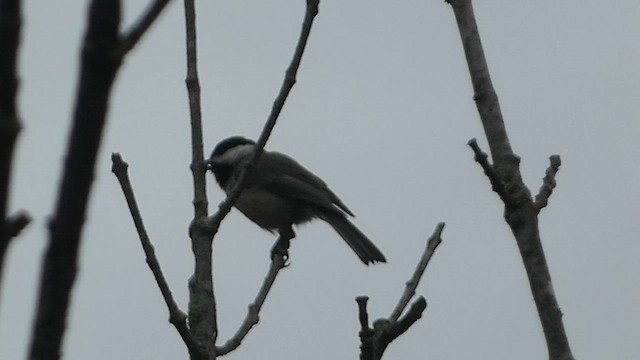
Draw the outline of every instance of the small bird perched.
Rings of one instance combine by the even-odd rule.
[[[264,151],[255,165],[245,177],[245,187],[234,206],[247,217],[262,228],[271,232],[278,231],[281,240],[287,244],[275,244],[273,253],[288,249],[288,241],[296,236],[291,227],[318,218],[330,224],[365,264],[380,262],[386,262],[384,255],[358,228],[349,221],[347,215],[354,216],[344,203],[329,189],[325,182],[287,155],[276,152]],[[235,136],[223,140],[217,144],[207,162],[207,169],[212,171],[220,187],[229,195],[236,185],[243,169],[251,162],[255,149],[255,142],[240,136]]]

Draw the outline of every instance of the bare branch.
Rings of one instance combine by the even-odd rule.
[[[369,297],[365,296],[359,296],[355,298],[358,305],[359,312],[359,320],[361,327],[361,331],[365,331],[369,329],[368,314],[367,307],[367,303],[369,299]]]
[[[55,212],[50,223],[50,238],[43,263],[35,323],[33,328],[29,359],[59,359],[62,340],[64,334],[70,297],[77,271],[78,251],[81,239],[81,231],[86,218],[88,200],[93,181],[95,164],[105,122],[110,91],[122,58],[116,55],[119,44],[120,2],[111,0],[95,0],[90,4],[88,26],[83,44],[80,77],[71,132],[65,159],[64,169]]]
[[[144,252],[146,256],[146,261],[152,273],[161,292],[170,314],[170,321],[176,328],[191,353],[196,352],[199,347],[191,335],[186,322],[187,317],[185,313],[180,310],[174,299],[171,291],[162,271],[153,246],[145,228],[130,180],[128,174],[128,164],[124,161],[119,153],[112,153],[112,170],[119,182],[126,200]]]
[[[370,328],[367,323],[368,315],[366,307],[367,305],[368,297],[361,296],[356,298],[359,310],[359,317],[361,328],[359,335],[361,343],[360,347],[361,351],[360,360],[377,360],[381,359],[388,345],[405,332],[420,318],[427,305],[426,300],[421,296],[413,303],[405,315],[400,320],[395,321],[385,318],[376,319],[373,324],[373,328]]]
[[[280,90],[273,104],[271,112],[256,143],[256,150],[251,163],[243,171],[235,188],[231,191],[229,196],[220,204],[217,212],[208,218],[207,225],[215,235],[219,227],[221,222],[230,211],[245,186],[246,175],[257,162],[275,125],[287,98],[292,88],[296,82],[296,77],[308,39],[314,19],[318,12],[319,0],[307,0],[306,12],[298,42],[291,62],[285,73],[285,77]]]
[[[121,14],[120,0],[93,0],[89,7],[87,32],[83,41],[80,77],[72,127],[56,209],[50,225],[50,239],[43,266],[37,311],[30,352],[30,359],[58,359],[65,327],[70,295],[77,271],[78,251],[81,239],[80,235],[85,220],[89,194],[93,183],[95,163],[106,119],[111,88],[117,72],[122,62],[123,55],[119,33]]]
[[[361,353],[360,360],[379,360],[390,343],[405,332],[420,318],[427,305],[425,298],[421,296],[413,302],[411,306],[404,316],[400,317],[402,313],[413,296],[421,278],[430,260],[436,249],[442,241],[441,236],[445,223],[441,222],[437,226],[430,238],[428,239],[426,247],[412,276],[407,283],[396,307],[391,314],[389,318],[380,318],[373,322],[373,329],[369,327],[368,322],[367,303],[368,297],[364,296],[360,296],[356,298],[359,310],[359,318],[361,329],[359,333]]]
[[[398,320],[395,326],[391,330],[390,336],[392,337],[391,342],[408,330],[415,322],[421,318],[423,313],[427,306],[426,300],[423,296],[419,296],[412,304],[411,306],[404,316]]]
[[[29,214],[24,211],[21,211],[17,213],[7,217],[4,222],[3,226],[0,226],[0,231],[3,234],[0,246],[0,284],[2,280],[2,269],[8,248],[14,238],[18,236],[23,229],[30,223],[32,219]]]
[[[277,119],[292,88],[296,82],[296,77],[308,39],[314,19],[318,12],[319,0],[306,0],[306,10],[299,39],[291,62],[285,73],[285,77],[279,93],[275,100],[270,114],[260,136],[257,141],[256,147],[261,150],[255,151],[253,163],[255,164],[260,156],[262,151],[276,123]]]
[[[17,112],[17,92],[19,83],[16,68],[21,29],[21,0],[6,0],[0,2],[0,138],[0,224],[6,224],[10,183],[10,177],[15,146],[21,126]],[[0,284],[2,279],[5,255],[12,237],[7,231],[6,225],[0,228]]]
[[[121,50],[123,55],[135,47],[144,34],[156,20],[170,0],[155,0],[147,9],[137,22],[123,35],[121,42]]]
[[[27,212],[22,210],[6,218],[4,230],[9,237],[9,238],[13,238],[18,236],[23,229],[27,227],[32,220],[31,216]]]
[[[197,53],[197,43],[196,20],[195,5],[193,0],[188,0],[184,2],[185,10],[186,42],[187,72],[185,82],[188,93],[190,113],[190,120],[192,151],[192,159],[191,168],[193,180],[194,196],[194,216],[196,219],[207,216],[208,204],[206,189],[206,164],[204,163],[203,144],[202,118],[201,105],[201,90],[198,72]]]
[[[504,216],[514,235],[521,254],[545,337],[550,360],[572,360],[573,358],[562,320],[562,314],[556,299],[540,237],[537,216],[543,202],[546,202],[546,188],[542,193],[539,204],[534,203],[530,191],[524,184],[519,167],[519,157],[511,150],[497,95],[492,84],[477,26],[471,0],[448,0],[455,14],[474,90],[474,98],[490,148],[492,158],[494,163],[492,167],[496,180],[492,180],[492,186],[497,189],[505,206]]]
[[[205,225],[208,208],[208,203],[206,193],[206,169],[204,161],[200,91],[197,63],[196,14],[194,0],[184,0],[185,18],[187,70],[185,81],[189,98],[192,151],[191,169],[192,173],[194,194],[193,202],[194,208],[194,218],[189,230],[189,234],[195,261],[194,273],[189,282],[189,322],[193,336],[207,355],[212,357],[215,351],[215,343],[217,332],[216,306],[213,285],[212,247],[213,233],[207,230]]]
[[[262,307],[280,270],[285,267],[285,258],[280,255],[275,255],[272,260],[269,270],[257,295],[253,303],[248,306],[248,312],[242,324],[234,336],[223,345],[216,348],[216,355],[220,356],[228,353],[234,350],[238,347],[249,332],[259,321],[259,314]]]
[[[555,177],[561,165],[561,160],[559,155],[553,155],[549,157],[550,164],[546,171],[545,177],[543,179],[543,184],[535,198],[535,207],[538,213],[542,210],[541,209],[547,206],[549,197],[551,196],[552,192],[556,185]]]
[[[318,0],[308,0],[300,37],[292,60],[286,71],[284,80],[278,95],[274,101],[272,109],[256,145],[256,149],[252,161],[243,168],[236,186],[218,207],[218,211],[211,216],[205,219],[196,215],[196,219],[192,225],[191,232],[206,235],[211,239],[215,236],[223,219],[227,216],[234,204],[246,185],[246,181],[258,160],[281,112],[288,95],[296,81],[296,76],[309,35],[313,20],[318,12]],[[253,304],[249,305],[249,311],[245,320],[235,335],[222,346],[214,350],[218,354],[224,354],[236,349],[247,334],[258,321],[259,311],[279,271],[284,265],[284,258],[276,255],[272,261],[270,270],[260,291]],[[193,9],[192,0],[185,0],[185,7],[187,11],[187,34],[188,64],[194,64],[190,69],[187,84],[190,96],[190,103],[199,102],[199,87],[195,65],[195,13],[191,13]],[[198,160],[204,167],[204,160],[196,158],[196,151],[194,147],[194,160],[192,167],[195,179],[197,169],[204,174],[205,169],[198,168]],[[199,104],[197,108],[192,105],[192,133],[194,126],[194,118],[200,118]],[[193,240],[194,252],[198,258],[196,245],[199,241]],[[215,300],[212,305],[215,327]],[[194,204],[199,204],[197,193]],[[213,331],[214,341],[217,331]],[[212,291],[210,299],[214,299]],[[198,279],[197,273],[193,278]],[[206,252],[200,249],[201,254]]]
[[[442,242],[441,235],[446,223],[442,222],[439,223],[431,236],[428,240],[425,249],[413,274],[409,281],[407,281],[405,289],[396,307],[391,314],[389,318],[392,321],[397,321],[409,302],[415,295],[415,291],[433,254],[438,246]]]
[[[359,320],[361,325],[361,329],[359,335],[361,343],[360,347],[361,351],[360,360],[379,360],[390,343],[409,329],[422,315],[427,306],[426,300],[421,296],[412,304],[409,310],[399,321],[392,321],[389,319],[379,319],[375,321],[371,329],[368,324],[367,302],[369,297],[363,296],[358,296],[356,300],[359,310]]]
[[[360,347],[361,352],[360,359],[365,360],[373,359],[374,354],[375,342],[374,338],[376,334],[369,326],[368,322],[368,318],[367,303],[369,299],[367,296],[357,296],[356,300],[358,307],[359,320],[361,327],[359,334],[361,346]]]
[[[467,145],[471,147],[475,154],[474,159],[477,163],[478,162],[483,169],[485,174],[489,179],[492,186],[492,190],[498,194],[502,198],[504,194],[504,189],[500,179],[495,171],[493,166],[489,163],[488,159],[488,155],[481,150],[475,138],[468,141]]]

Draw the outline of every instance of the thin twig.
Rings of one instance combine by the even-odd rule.
[[[389,318],[392,321],[397,321],[409,302],[415,295],[415,291],[433,254],[438,246],[442,242],[441,235],[446,223],[442,222],[437,225],[437,226],[430,238],[428,239],[427,244],[418,264],[410,280],[406,282],[406,287],[396,307],[391,314]]]
[[[201,89],[198,71],[197,52],[197,42],[196,19],[195,5],[193,0],[188,0],[184,2],[185,11],[186,45],[187,71],[185,82],[187,88],[189,103],[192,152],[192,157],[191,168],[193,180],[194,200],[193,198],[194,210],[194,218],[196,219],[207,216],[208,204],[206,189],[206,164],[204,163],[203,144],[202,116],[201,103]]]
[[[292,88],[296,82],[296,77],[301,61],[310,33],[313,22],[315,17],[318,13],[319,0],[306,0],[306,11],[297,45],[291,62],[285,73],[285,76],[280,91],[273,104],[271,112],[260,136],[257,141],[256,148],[263,149],[274,127],[286,100]],[[261,154],[262,150],[257,150],[254,155],[253,163],[256,163]]]
[[[549,157],[550,164],[546,171],[545,176],[543,179],[543,184],[539,190],[538,194],[536,195],[534,203],[538,213],[540,212],[542,208],[546,207],[549,199],[556,185],[555,177],[561,165],[561,160],[559,155],[553,155]]]
[[[269,270],[257,295],[253,303],[249,304],[247,314],[242,324],[234,336],[227,341],[224,345],[216,348],[216,354],[220,356],[224,355],[234,350],[238,347],[249,332],[259,321],[259,314],[262,307],[280,270],[285,267],[285,258],[281,255],[274,255]]]
[[[284,81],[278,94],[273,104],[271,112],[256,143],[254,156],[251,163],[244,168],[237,184],[226,199],[220,204],[217,212],[208,218],[207,225],[210,230],[215,234],[219,228],[221,222],[230,211],[243,189],[246,175],[257,162],[275,125],[287,98],[292,88],[296,82],[296,76],[307,42],[314,19],[318,12],[319,0],[307,0],[306,12],[298,42],[291,62],[285,73]]]
[[[135,47],[144,34],[151,26],[162,12],[165,7],[171,0],[157,0],[152,3],[134,25],[122,36],[121,45],[121,50],[123,54],[128,52]]]
[[[113,153],[111,158],[112,160],[112,170],[119,182],[126,200],[135,226],[138,233],[141,245],[146,256],[146,261],[152,273],[161,292],[170,314],[170,321],[175,327],[190,351],[191,352],[199,348],[191,334],[186,324],[187,315],[182,311],[179,308],[173,297],[172,293],[163,273],[159,262],[155,253],[154,247],[146,231],[135,196],[128,174],[128,164],[124,161],[119,153]]]
[[[488,155],[481,150],[475,138],[468,141],[467,145],[471,147],[475,155],[474,159],[482,168],[485,174],[488,178],[492,186],[492,190],[498,194],[502,199],[504,195],[504,189],[503,185],[496,172],[492,164],[488,160]]]

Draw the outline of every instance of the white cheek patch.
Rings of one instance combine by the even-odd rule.
[[[234,164],[253,153],[254,145],[252,144],[247,144],[243,145],[236,146],[226,151],[222,154],[214,157],[214,161],[222,163],[230,164]]]

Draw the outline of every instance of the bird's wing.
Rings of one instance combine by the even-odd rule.
[[[262,187],[280,196],[301,201],[332,211],[336,211],[335,205],[348,214],[353,216],[353,214],[349,209],[328,187],[324,181],[312,173],[290,157],[284,154],[272,152],[264,152],[260,158],[257,165],[257,172],[261,174],[260,179],[256,179],[256,186]]]

